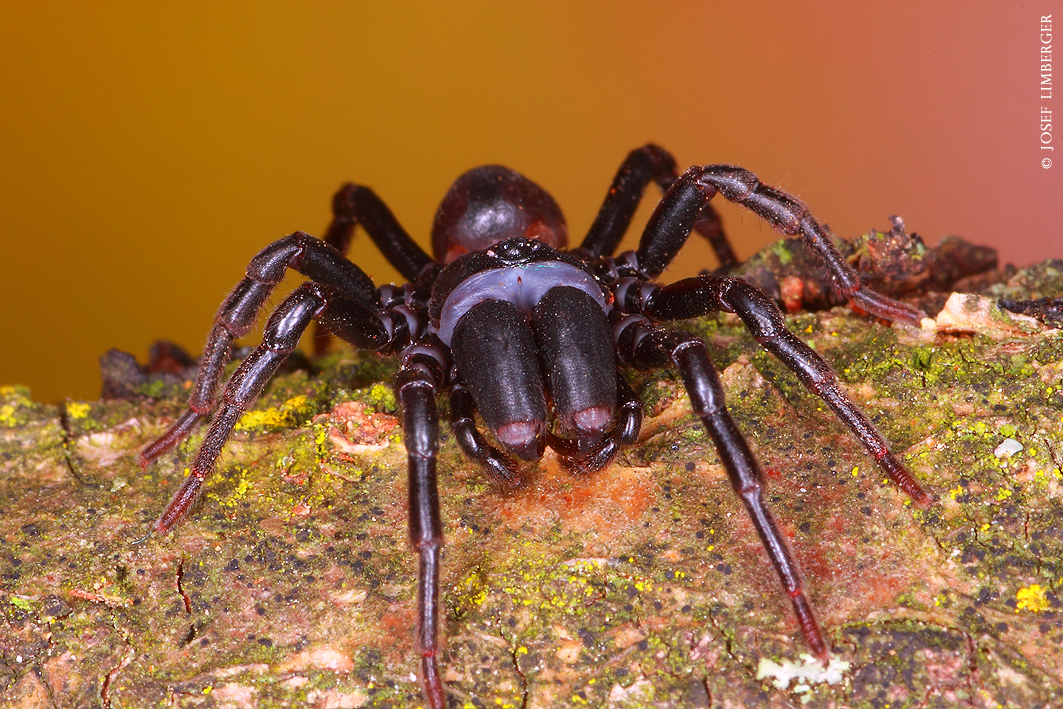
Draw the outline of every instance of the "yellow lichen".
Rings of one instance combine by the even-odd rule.
[[[245,498],[249,490],[253,488],[253,483],[247,476],[248,470],[245,468],[238,468],[239,479],[235,488],[228,496],[224,497],[216,493],[212,492],[207,493],[207,498],[221,506],[231,508],[235,507],[238,501]]]
[[[299,395],[288,400],[278,408],[250,411],[244,414],[235,426],[236,430],[248,430],[261,427],[282,428],[292,426],[298,422],[297,414],[308,413],[310,408],[308,398],[304,395]]]
[[[82,402],[67,402],[67,412],[72,419],[82,419],[87,416],[91,408],[90,404]]]
[[[241,498],[246,495],[247,491],[253,487],[253,483],[241,474],[241,478],[233,495],[236,498]]]
[[[1016,594],[1017,605],[1015,610],[1016,614],[1019,610],[1024,609],[1037,613],[1047,610],[1050,606],[1046,598],[1046,589],[1044,589],[1038,584],[1031,584],[1033,585],[1018,590]]]

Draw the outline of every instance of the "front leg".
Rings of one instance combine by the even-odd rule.
[[[909,495],[916,504],[926,506],[932,499],[893,453],[887,442],[867,416],[844,392],[832,367],[823,357],[788,330],[781,312],[774,302],[755,287],[740,279],[710,275],[702,275],[661,287],[634,279],[618,292],[622,298],[621,307],[631,312],[638,312],[658,320],[679,320],[697,317],[722,310],[736,313],[759,344],[787,366],[810,391],[826,403],[849,429],[891,481]]]
[[[437,388],[444,385],[445,361],[433,351],[422,348],[416,351],[412,349],[403,353],[403,365],[398,376],[396,387],[403,414],[403,427],[408,458],[408,518],[410,542],[419,555],[418,584],[418,615],[417,644],[422,657],[422,673],[425,695],[431,709],[442,709],[446,706],[443,686],[438,667],[439,570],[443,536],[437,487],[436,464],[439,445],[439,428],[435,397]]]
[[[658,205],[646,228],[636,254],[639,268],[650,277],[657,277],[671,262],[687,239],[703,206],[718,192],[730,201],[743,205],[767,221],[778,231],[791,236],[799,234],[818,255],[830,273],[833,286],[839,295],[848,300],[852,309],[891,321],[901,321],[919,325],[925,314],[920,310],[881,295],[862,284],[855,270],[837,251],[831,242],[829,232],[812,215],[806,205],[788,193],[763,184],[749,170],[729,165],[709,165],[691,168],[678,179]]]
[[[345,334],[357,338],[361,346],[387,343],[388,335],[382,321],[359,302],[335,293],[315,283],[305,283],[289,295],[275,311],[265,326],[261,343],[239,366],[227,383],[220,404],[186,478],[154,525],[153,532],[163,533],[169,530],[189,512],[200,494],[206,477],[212,472],[221,450],[239,419],[255,402],[268,382],[297,345],[302,334],[311,320],[317,318],[330,323],[343,325]],[[159,448],[158,440],[152,448]],[[172,429],[161,440],[166,440]]]
[[[363,314],[356,319],[368,333],[381,325],[368,309],[375,301],[375,288],[371,279],[355,265],[322,241],[302,232],[296,232],[267,245],[251,260],[244,277],[233,289],[218,310],[203,353],[199,361],[199,369],[189,397],[187,411],[161,436],[140,453],[139,462],[143,468],[183,440],[214,407],[214,396],[234,341],[249,332],[262,306],[275,287],[284,277],[288,268],[296,270],[314,281],[364,304]],[[376,345],[372,334],[364,347],[377,350],[386,343],[386,337]]]
[[[702,421],[714,444],[735,493],[742,500],[790,601],[803,634],[815,654],[825,663],[829,660],[829,650],[805,593],[796,561],[765,500],[765,475],[726,407],[722,387],[703,341],[695,335],[681,331],[661,329],[642,316],[618,317],[616,324],[618,353],[623,361],[641,368],[673,365],[680,373],[694,412]]]

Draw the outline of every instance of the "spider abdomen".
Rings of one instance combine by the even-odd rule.
[[[450,262],[464,254],[477,252],[509,238],[520,237],[539,240],[559,250],[567,247],[567,227],[561,211],[555,200],[542,188],[516,171],[496,164],[472,169],[460,176],[448,190],[437,212],[432,229],[433,252],[438,261]]]

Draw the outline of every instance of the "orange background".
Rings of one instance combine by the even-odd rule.
[[[151,340],[167,337],[198,353],[217,306],[259,247],[297,228],[320,234],[328,220],[330,195],[346,179],[370,185],[387,201],[408,230],[425,245],[436,205],[453,178],[473,165],[495,161],[520,170],[555,194],[577,239],[587,229],[626,151],[653,139],[673,151],[682,165],[732,161],[800,197],[840,235],[850,237],[899,215],[932,244],[951,232],[1001,249],[1002,259],[1022,265],[1063,253],[1063,162],[1042,170],[1037,128],[1039,106],[1060,107],[1038,100],[1038,17],[1063,8],[1055,2],[865,3],[511,3],[0,3],[0,217],[0,337],[0,382],[29,384],[38,400],[97,396],[97,356],[114,346],[144,358]],[[725,224],[743,258],[776,237],[751,215],[724,205]],[[353,258],[380,282],[397,278],[363,237],[353,247]],[[713,261],[702,245],[687,249],[667,278],[690,274]]]

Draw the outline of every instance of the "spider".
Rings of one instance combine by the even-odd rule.
[[[920,323],[922,312],[869,290],[833,247],[825,229],[794,196],[760,183],[750,171],[730,165],[695,166],[679,176],[673,156],[651,143],[627,154],[593,224],[578,248],[567,250],[567,227],[557,203],[540,187],[507,167],[485,165],[461,175],[445,195],[434,220],[431,257],[410,238],[380,198],[367,187],[345,184],[333,198],[334,218],[324,241],[298,231],[263,248],[217,312],[185,413],[139,456],[145,467],[183,439],[201,420],[214,414],[187,476],[151,530],[164,534],[191,511],[234,425],[251,406],[312,321],[319,323],[318,345],[327,341],[327,331],[361,349],[399,356],[396,384],[408,459],[409,540],[419,557],[417,638],[426,701],[434,709],[446,705],[438,664],[439,574],[443,532],[437,489],[436,463],[439,446],[438,395],[448,394],[451,430],[460,449],[504,489],[522,485],[519,461],[537,461],[549,445],[566,467],[581,475],[607,467],[622,447],[638,439],[643,405],[620,373],[621,368],[677,367],[693,407],[710,435],[736,494],[745,506],[777,572],[808,645],[824,661],[830,652],[803,589],[798,568],[764,499],[765,475],[724,404],[724,394],[703,339],[660,324],[721,311],[736,313],[757,340],[836,413],[889,478],[921,506],[931,499],[895,456],[868,418],[843,392],[829,363],[786,328],[780,310],[766,295],[740,279],[705,273],[664,286],[654,283],[694,230],[710,240],[724,268],[737,263],[709,201],[716,193],[755,212],[784,234],[801,235],[829,269],[834,286],[854,310],[885,320]],[[261,343],[240,364],[216,401],[215,393],[234,340],[247,333],[264,301],[289,267],[309,278],[277,307],[265,326]],[[376,287],[366,274],[343,255],[358,224],[409,283]],[[665,191],[635,250],[613,255],[649,182]],[[478,428],[476,412],[495,439],[491,443]]]

